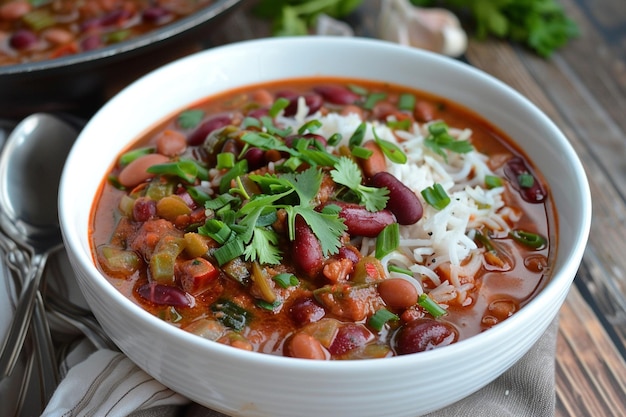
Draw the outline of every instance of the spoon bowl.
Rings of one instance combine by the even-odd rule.
[[[12,239],[17,245],[16,250],[28,254],[20,259],[30,259],[29,265],[17,265],[16,269],[21,271],[23,281],[13,320],[0,351],[0,378],[11,374],[24,343],[28,327],[35,311],[34,336],[40,352],[40,365],[49,377],[44,379],[44,396],[49,397],[56,386],[57,374],[49,330],[39,292],[43,271],[49,254],[60,247],[62,243],[58,219],[57,201],[58,187],[62,169],[67,155],[78,133],[78,129],[58,118],[47,114],[40,113],[31,115],[18,124],[8,138],[0,159],[0,228],[2,232],[0,239]],[[7,256],[7,262],[21,257]]]

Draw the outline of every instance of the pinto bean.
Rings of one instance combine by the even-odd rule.
[[[339,206],[341,210],[338,215],[343,218],[349,234],[355,236],[376,237],[386,226],[397,221],[391,211],[385,209],[375,212],[370,212],[363,206],[353,203],[348,203],[340,201],[329,201],[320,207],[332,204]]]
[[[436,110],[434,106],[430,103],[425,101],[417,101],[414,111],[414,116],[417,121],[422,122],[429,122],[435,119]]]
[[[380,172],[386,171],[387,167],[386,157],[381,149],[375,141],[371,140],[363,143],[362,146],[367,149],[373,152],[369,158],[359,160],[361,169],[366,179],[371,179],[375,175]]]
[[[310,335],[305,333],[296,333],[290,340],[288,346],[290,356],[303,359],[309,359],[322,360],[326,359],[327,354],[319,341]]]
[[[299,270],[310,278],[317,277],[322,270],[324,259],[320,243],[302,216],[297,216],[295,220],[295,237],[291,250],[294,263]]]
[[[425,351],[444,346],[454,343],[458,338],[456,330],[449,324],[432,319],[423,318],[407,323],[398,330],[395,341],[396,352],[401,355]]]
[[[187,144],[186,137],[182,133],[169,129],[162,132],[156,140],[156,144],[157,152],[163,155],[170,156],[174,156],[182,154],[186,150]]]
[[[387,172],[378,172],[371,180],[372,185],[379,188],[386,187],[389,191],[389,199],[387,203],[387,207],[395,216],[399,224],[404,225],[408,225],[416,223],[422,216],[423,212],[423,208],[420,201],[414,192],[391,174]]]
[[[169,158],[163,155],[154,153],[156,154],[149,154],[138,158],[124,167],[120,173],[118,179],[121,185],[129,188],[133,187],[154,176],[154,174],[148,173],[147,170],[151,166],[168,162]]]
[[[405,279],[399,278],[390,278],[381,281],[378,286],[378,293],[388,306],[396,308],[408,308],[416,304],[418,300],[418,293],[416,287]]]
[[[12,20],[17,20],[28,13],[33,9],[31,5],[28,1],[22,0],[14,1],[3,4],[0,8],[0,18],[7,21]]]

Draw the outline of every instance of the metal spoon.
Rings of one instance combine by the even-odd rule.
[[[0,378],[11,374],[22,347],[36,306],[41,310],[39,289],[44,268],[49,254],[61,247],[62,243],[58,221],[57,201],[58,185],[62,169],[67,155],[78,133],[76,128],[51,115],[41,113],[29,116],[16,126],[10,135],[0,158],[0,229],[31,254],[24,259],[30,259],[15,313],[14,317],[0,352]],[[36,314],[37,322],[33,327],[37,342],[47,344],[41,350],[47,357],[42,363],[51,365],[56,362],[52,351],[48,325],[43,310]],[[47,391],[54,389],[56,381],[52,381]]]

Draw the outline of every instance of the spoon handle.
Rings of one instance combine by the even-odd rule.
[[[48,254],[48,252],[34,254],[25,283],[27,284],[22,290],[18,301],[13,319],[9,328],[0,353],[0,380],[10,375],[13,371],[18,359],[24,343],[29,325],[30,325],[39,288]]]

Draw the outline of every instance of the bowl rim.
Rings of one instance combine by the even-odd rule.
[[[100,48],[58,58],[8,65],[0,65],[0,76],[27,73],[35,73],[49,70],[62,69],[66,67],[100,61],[115,56],[120,56],[149,45],[159,43],[183,33],[225,13],[244,0],[215,0],[213,3],[189,15],[168,24],[127,40]]]
[[[462,62],[427,51],[410,48],[374,39],[320,36],[316,37],[291,37],[259,39],[239,42],[214,48],[184,57],[147,74],[128,86],[106,104],[93,118],[115,106],[138,85],[150,82],[150,77],[173,70],[174,66],[186,65],[195,61],[201,55],[218,54],[232,50],[251,48],[277,48],[294,43],[304,45],[314,43],[330,46],[341,44],[349,46],[354,45],[386,49],[399,54],[407,54],[454,67],[491,84],[508,95],[509,99],[529,109],[533,116],[551,132],[575,172],[580,194],[583,198],[580,214],[580,226],[573,249],[565,258],[559,260],[563,266],[552,274],[549,281],[527,305],[558,300],[559,307],[564,298],[563,287],[569,288],[582,259],[589,233],[591,221],[591,202],[589,186],[582,164],[571,144],[552,120],[528,99],[508,85],[483,71]],[[197,349],[209,350],[221,357],[230,358],[244,365],[276,366],[287,372],[307,372],[317,374],[329,374],[346,372],[376,372],[384,369],[389,371],[392,367],[417,366],[421,363],[452,356],[463,357],[464,353],[502,339],[508,328],[524,322],[532,322],[534,313],[526,306],[505,321],[481,333],[451,345],[417,354],[391,357],[383,360],[367,359],[348,361],[316,361],[244,351],[214,342],[183,331],[160,320],[128,299],[110,284],[94,265],[91,257],[81,256],[77,261],[82,269],[88,272],[90,280],[133,314],[139,314],[150,326]],[[69,247],[79,246],[77,232],[67,225],[69,219],[62,218],[63,233]],[[63,174],[59,213],[66,213],[62,205],[71,201],[64,197],[68,181],[65,167]],[[77,142],[83,142],[82,133]],[[73,149],[68,160],[72,159]]]

